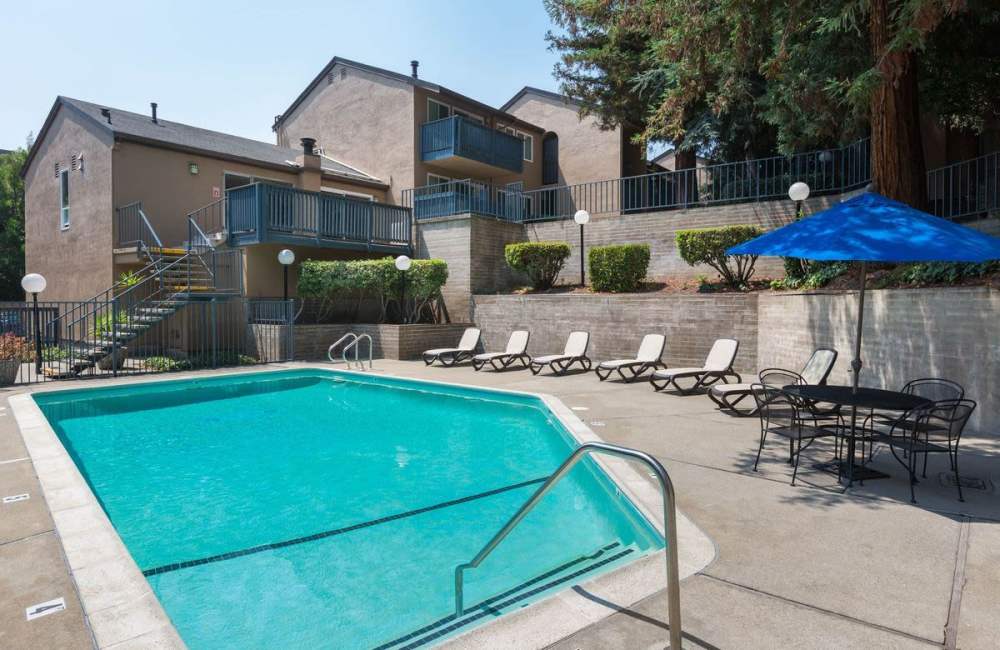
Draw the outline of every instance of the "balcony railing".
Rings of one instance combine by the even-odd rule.
[[[446,118],[426,123],[421,126],[421,161],[437,161],[457,157],[467,159],[516,173],[523,172],[523,143],[521,139],[460,116]]]
[[[470,212],[516,222],[571,218],[577,210],[584,209],[593,214],[625,214],[784,199],[791,184],[797,181],[808,182],[812,196],[837,194],[861,188],[871,182],[870,141],[865,139],[844,147],[782,157],[775,157],[584,183],[522,191],[469,180],[456,181],[404,190],[403,204],[412,208],[414,218],[418,220]],[[952,220],[982,217],[1000,210],[1000,151],[927,172],[928,212]]]
[[[1000,209],[1000,152],[995,152],[969,160],[945,166],[928,172],[928,200],[932,214],[953,220],[963,220],[986,215]]]
[[[256,183],[227,191],[225,200],[218,207],[208,206],[204,209],[220,213],[220,218],[209,215],[196,215],[196,220],[209,237],[221,228],[221,218],[225,220],[225,235],[235,246],[273,241],[392,252],[410,249],[412,230],[411,209],[404,207],[354,199],[330,193],[314,192],[268,183]],[[213,222],[220,222],[216,227],[210,226]]]

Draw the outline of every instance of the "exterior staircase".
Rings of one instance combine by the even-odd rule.
[[[61,342],[44,363],[42,372],[53,379],[105,372],[115,374],[125,366],[130,347],[141,345],[144,336],[180,312],[191,302],[205,300],[225,300],[242,294],[242,253],[237,249],[215,249],[213,245],[185,243],[185,247],[166,247],[162,245],[141,210],[133,205],[128,207],[139,217],[147,236],[136,244],[146,264],[140,270],[125,276],[100,294],[63,312],[53,324]]]

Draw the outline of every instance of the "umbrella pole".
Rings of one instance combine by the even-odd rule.
[[[863,366],[861,358],[861,346],[862,338],[867,268],[866,262],[862,261],[860,265],[860,284],[859,291],[857,325],[855,341],[855,354],[851,364],[852,370],[852,393],[857,393],[859,385],[860,372]],[[850,438],[848,442],[848,457],[846,461],[849,486],[853,484],[853,476],[855,449],[855,442],[857,418],[857,406],[852,404],[851,413],[851,425]]]

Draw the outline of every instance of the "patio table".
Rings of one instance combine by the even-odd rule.
[[[886,478],[887,474],[863,467],[856,472],[855,463],[855,445],[857,425],[857,409],[892,411],[906,411],[931,405],[933,401],[926,398],[896,391],[874,388],[833,385],[787,385],[782,390],[786,393],[805,400],[834,404],[843,407],[851,407],[851,424],[848,439],[847,461],[834,466],[838,472],[838,476],[846,476],[849,487],[856,477],[860,480]]]

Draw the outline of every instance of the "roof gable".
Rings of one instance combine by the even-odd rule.
[[[293,162],[300,151],[251,139],[192,126],[159,118],[155,123],[149,116],[66,97],[58,96],[21,172],[25,173],[38,146],[44,139],[60,107],[63,107],[117,138],[136,142],[185,150],[205,155],[243,160],[267,166],[295,169]],[[324,173],[350,180],[382,184],[379,179],[329,157],[322,157],[321,168]],[[103,110],[110,110],[110,122],[102,114]]]

